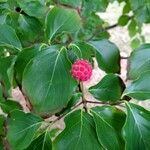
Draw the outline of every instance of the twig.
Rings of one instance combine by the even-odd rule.
[[[92,36],[87,39],[86,40],[86,41],[90,41],[91,40],[96,36],[99,34],[111,29],[112,29],[118,26],[118,24],[114,24],[114,25],[109,26],[102,29],[102,28],[99,29],[95,31],[95,32]]]
[[[80,82],[80,86],[82,93],[82,99],[83,107],[87,113],[88,110],[86,105],[87,103],[87,102],[85,98],[85,89],[83,83],[84,82]]]
[[[126,56],[121,56],[121,59],[128,59],[130,57]]]
[[[97,104],[109,104],[107,102],[103,102],[93,101],[86,101],[86,103]]]
[[[102,30],[101,28],[95,31],[95,32],[90,38],[86,39],[86,41],[90,41],[91,40],[97,35],[104,32],[117,27],[120,25],[117,23],[114,24],[110,26],[106,27],[105,26]],[[128,16],[129,18],[129,20],[133,18],[133,16]]]
[[[114,105],[118,105],[122,103],[123,103],[123,101],[113,102],[104,102],[92,101],[86,101],[86,103],[97,104],[102,104],[107,105],[105,104]]]
[[[63,114],[57,118],[53,121],[51,122],[54,123],[56,122],[68,114],[65,113]],[[71,112],[72,111],[81,105],[83,102],[81,100],[81,102],[74,106],[70,111]]]

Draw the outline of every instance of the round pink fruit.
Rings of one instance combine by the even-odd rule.
[[[80,59],[76,61],[75,62],[72,66],[71,71],[72,76],[77,80],[81,81],[85,81],[89,80],[92,74],[92,65],[86,60]]]

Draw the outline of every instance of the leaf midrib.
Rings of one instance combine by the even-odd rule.
[[[130,111],[137,126],[138,130],[140,134],[140,140],[141,138],[143,142],[145,145],[145,140],[143,139],[141,131],[138,125],[138,123],[135,117],[131,107],[129,107],[131,106],[127,104]]]

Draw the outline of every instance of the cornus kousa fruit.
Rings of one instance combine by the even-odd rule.
[[[89,80],[92,74],[92,65],[86,60],[80,59],[76,61],[75,62],[72,66],[71,71],[72,76],[77,80],[81,81],[85,81]]]

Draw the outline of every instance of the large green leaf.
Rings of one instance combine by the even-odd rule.
[[[123,135],[126,142],[126,150],[131,150],[135,149],[140,150],[146,150],[150,149],[150,144],[149,140],[150,134],[150,111],[147,110],[140,106],[136,105],[132,103],[126,103],[127,111],[127,115],[126,122],[123,128]]]
[[[138,79],[136,80],[135,80],[128,85],[123,94],[136,99],[143,100],[150,99],[150,83],[149,85],[150,81],[150,71],[142,73]]]
[[[143,44],[143,45],[136,49],[132,52],[130,57],[129,60],[129,74],[128,72],[129,79],[137,79],[135,78],[139,77],[140,74],[146,71],[150,70],[150,44]]]
[[[92,41],[88,43],[96,50],[96,57],[100,68],[107,72],[108,73],[116,73],[120,72],[120,57],[119,50],[116,45],[109,41],[104,39],[105,40],[96,41]]]
[[[48,9],[45,5],[45,4],[44,0],[29,0],[31,1],[25,0],[17,0],[17,2],[21,8],[22,8],[24,12],[30,16],[35,16],[33,17],[41,18],[45,15],[48,10]]]
[[[21,150],[27,148],[32,141],[37,130],[38,130],[42,123],[43,119],[42,119],[38,116],[35,115],[31,113],[25,113],[21,111],[17,110],[13,110],[10,115],[10,119],[8,123],[8,129],[7,138],[12,149],[15,150]]]
[[[0,100],[0,107],[2,108],[3,112],[7,113],[11,113],[10,112],[16,109],[19,109],[20,111],[21,107],[20,104],[17,102],[13,100]]]
[[[52,143],[51,139],[50,134],[47,130],[46,132],[42,134],[33,141],[27,149],[24,150],[52,150]]]
[[[46,50],[40,52],[38,56],[34,57],[26,67],[24,72],[23,79],[23,88],[26,94],[29,98],[31,103],[32,104],[35,111],[41,113],[54,113],[60,111],[68,102],[71,96],[77,85],[77,83],[72,77],[70,73],[71,65],[71,64],[66,55],[66,50],[67,49],[63,48],[59,51],[54,50],[50,49]]]
[[[49,46],[45,48],[41,45],[43,44],[36,44],[38,45],[34,45],[34,46],[23,49],[18,55],[16,60],[15,65],[16,77],[17,83],[21,84],[22,80],[23,73],[26,66],[32,58],[33,58],[40,52],[38,51],[49,49],[49,50],[53,49],[52,50],[56,49],[56,51],[59,47],[59,45],[55,45]]]
[[[8,47],[12,48],[21,49],[22,47],[20,42],[16,34],[14,29],[8,25],[4,24],[2,25],[0,25],[0,46]]]
[[[91,116],[81,110],[78,110],[68,115],[65,119],[66,128],[62,131],[54,141],[53,146],[54,150],[71,150],[75,149],[80,150],[89,150],[93,149],[94,150],[98,150],[103,149],[98,141],[97,137],[93,120]]]
[[[138,22],[143,23],[149,23],[150,21],[150,1],[148,0],[129,0],[131,5],[131,7]]]
[[[18,55],[15,63],[15,68],[16,74],[15,72],[17,82],[19,82],[21,84],[23,72],[26,66],[31,59],[37,55],[40,50],[40,45],[35,45],[37,46],[33,46],[28,48],[23,49]]]
[[[109,74],[107,75],[96,85],[90,88],[89,91],[95,98],[101,101],[111,101],[111,102],[115,101],[120,100],[122,94],[125,88],[125,86],[121,78],[118,76],[114,74]]]
[[[101,106],[103,107],[98,107],[92,108],[91,112],[92,112],[96,126],[96,129],[99,141],[105,149],[110,150],[120,150],[124,149],[124,143],[123,139],[121,135],[121,131],[125,121],[125,114],[120,110],[114,107],[110,106]]]
[[[32,43],[36,43],[34,42],[39,41],[44,37],[44,33],[43,29],[44,30],[41,23],[37,18],[31,17],[24,15],[20,14],[17,21],[18,23],[18,28],[17,28],[19,33],[19,37],[23,44],[26,45],[28,44],[28,46],[30,42],[30,44]]]
[[[74,33],[78,31],[80,29],[81,25],[81,20],[78,14],[75,10],[71,9],[68,9],[55,7],[51,10],[50,10],[47,16],[46,21],[46,36],[47,40],[51,41],[54,36],[59,33],[65,32]]]
[[[15,58],[12,56],[8,56],[10,57],[0,57],[0,84],[2,87],[2,91],[5,97],[5,98],[9,96],[10,94],[11,96],[11,92],[13,81],[13,69]]]

